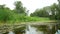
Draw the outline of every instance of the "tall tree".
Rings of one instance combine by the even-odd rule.
[[[52,18],[50,19],[57,19],[57,13],[58,15],[57,7],[58,7],[56,3],[54,3],[54,4],[50,6],[51,13],[52,15],[51,14]]]
[[[57,19],[60,20],[60,0],[58,0],[58,4],[57,11],[58,9]]]
[[[17,1],[13,4],[15,5],[15,9],[17,13],[25,13],[25,6],[24,8],[21,2],[22,1]]]
[[[9,20],[9,15],[10,17],[9,13],[10,15],[9,10],[6,6],[5,8],[5,5],[0,5],[0,22],[1,20],[7,22],[5,21]]]

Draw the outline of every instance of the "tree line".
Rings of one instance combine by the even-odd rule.
[[[26,11],[26,7],[23,7],[23,5],[21,1],[16,1],[16,2],[14,2],[14,6],[16,7],[12,10],[9,7],[5,7],[5,5],[0,5],[0,21],[4,21],[5,22],[9,20],[10,21],[10,20],[13,20],[13,21],[19,21],[19,20],[22,20],[22,21],[25,20],[26,21],[30,20],[29,18],[31,18],[29,17],[29,18],[28,17],[25,17],[29,13]],[[59,3],[57,4],[55,3],[50,6],[46,6],[46,7],[40,9],[36,9],[35,12],[30,14],[31,17],[47,17],[51,19],[54,19],[54,20],[60,20],[60,1],[58,0],[59,1]],[[34,20],[34,19],[31,19],[31,20]],[[27,19],[26,19],[27,18]]]
[[[35,17],[33,16],[38,17],[47,17],[53,20],[60,20],[60,1],[58,0],[58,4],[55,3],[50,6],[47,6],[40,9],[36,9],[35,12],[31,13],[30,16]]]
[[[26,16],[26,9],[27,8],[23,7],[23,5],[21,1],[18,1],[14,2],[14,4],[15,7],[12,11],[9,7],[5,7],[5,5],[0,5],[0,21],[2,21],[6,22],[7,20],[11,20],[15,19],[16,21],[16,18],[21,16],[23,16],[21,15]]]

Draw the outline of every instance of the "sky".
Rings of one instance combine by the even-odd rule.
[[[29,10],[29,14],[30,13],[34,12],[37,8],[43,8],[43,7],[52,5],[54,3],[58,3],[58,1],[56,0],[0,0],[0,5],[5,4],[6,4],[6,7],[9,7],[11,9],[15,8],[14,3],[16,1],[21,1],[24,7],[26,7],[26,10]]]

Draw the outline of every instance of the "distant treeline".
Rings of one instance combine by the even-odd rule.
[[[10,23],[8,22],[12,23],[11,22],[13,23],[18,22],[20,23],[21,22],[25,22],[38,21],[42,21],[40,19],[46,20],[44,19],[49,20],[48,18],[41,18],[37,17],[39,18],[35,17],[31,17],[27,16],[28,13],[25,7],[23,7],[23,5],[21,1],[17,1],[15,2],[14,3],[15,7],[12,11],[9,7],[5,7],[5,5],[0,5],[0,20],[1,24],[2,22],[6,23],[4,22]]]
[[[58,1],[58,4],[55,3],[50,6],[47,6],[40,9],[36,9],[35,12],[31,13],[31,15],[30,16],[34,17],[32,16],[39,17],[48,17],[53,20],[60,20],[60,1]]]
[[[27,13],[26,7],[23,7],[23,5],[21,1],[18,1],[14,2],[15,7],[12,11],[9,7],[5,7],[5,5],[0,5],[0,21],[5,21],[3,22],[11,21],[15,22],[15,21],[19,22],[17,21],[39,21],[41,19],[35,17],[47,17],[51,19],[58,20],[60,20],[60,3],[58,4],[54,3],[53,5],[45,7],[41,9],[36,9],[35,12],[30,14],[30,16],[33,16],[31,17],[27,17],[28,11]]]

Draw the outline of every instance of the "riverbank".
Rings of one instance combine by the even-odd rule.
[[[50,21],[40,21],[32,22],[34,21],[28,22],[12,22],[4,23],[0,23],[0,25],[16,25],[27,24],[32,24],[36,23],[34,24],[44,23],[42,24],[49,23],[58,23],[54,20]]]
[[[4,33],[4,29],[6,31],[7,30],[9,30],[12,29],[10,30],[14,29],[18,29],[19,28],[30,24],[31,25],[37,25],[35,26],[40,25],[44,25],[55,24],[55,22],[49,21],[45,22],[26,22],[14,23],[1,23],[0,26],[1,28],[0,29],[3,30]]]

